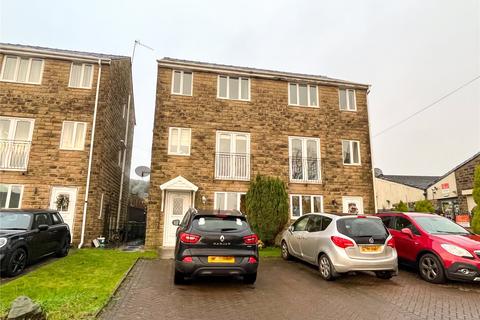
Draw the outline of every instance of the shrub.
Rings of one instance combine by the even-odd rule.
[[[402,201],[401,200],[398,204],[394,204],[394,209],[397,211],[404,212],[408,212],[408,208],[406,204]]]
[[[266,245],[270,245],[274,244],[276,235],[283,229],[289,218],[288,213],[288,196],[285,183],[279,178],[257,175],[254,180],[250,184],[249,189],[246,195],[246,213],[250,224],[253,230]]]
[[[420,212],[431,213],[435,212],[435,209],[431,202],[428,200],[423,200],[415,202],[414,211],[416,212]]]
[[[474,233],[480,234],[480,165],[478,165],[475,170],[474,176],[473,193],[473,197],[476,204],[477,204],[475,209],[474,210],[474,215],[472,221],[472,229]]]

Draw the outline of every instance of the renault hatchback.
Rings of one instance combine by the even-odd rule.
[[[310,214],[302,216],[285,231],[281,242],[282,256],[286,260],[293,256],[312,264],[318,266],[322,278],[326,280],[333,280],[343,273],[354,271],[374,271],[377,277],[384,279],[389,279],[393,276],[398,274],[397,254],[395,249],[394,240],[379,218],[374,216],[325,214]]]
[[[252,231],[243,214],[237,210],[227,211],[220,211],[216,210],[202,211],[191,208],[187,212],[182,221],[175,219],[172,223],[179,226],[176,236],[174,284],[183,284],[187,278],[193,278],[201,276],[243,276],[244,283],[253,284],[256,280],[259,261],[258,248],[258,237]]]

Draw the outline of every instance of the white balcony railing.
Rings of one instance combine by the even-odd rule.
[[[317,183],[321,183],[321,167],[320,158],[293,157],[290,157],[290,181],[294,182]]]
[[[31,145],[31,141],[7,140],[0,140],[0,170],[26,170],[27,168],[30,150]]]
[[[226,180],[250,180],[250,155],[248,154],[221,153],[216,153],[215,160],[215,179]]]

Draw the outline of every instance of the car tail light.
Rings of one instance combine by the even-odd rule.
[[[187,233],[182,233],[180,236],[180,241],[184,243],[188,243],[192,244],[197,243],[200,239],[201,237],[198,235]]]
[[[186,263],[191,263],[193,262],[193,258],[191,256],[187,256],[183,258],[182,261]]]
[[[258,262],[256,258],[254,257],[249,257],[248,263],[250,264],[254,264]]]
[[[395,243],[394,238],[390,238],[387,242],[387,246],[394,248],[395,248]]]
[[[366,216],[362,215],[358,215],[357,218],[368,218]]]
[[[334,244],[341,248],[354,247],[354,243],[350,240],[341,237],[333,236],[332,235],[331,239]]]
[[[258,240],[258,236],[256,234],[252,234],[244,237],[243,238],[244,243],[248,245],[253,245],[257,244]]]

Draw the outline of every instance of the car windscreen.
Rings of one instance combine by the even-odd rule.
[[[246,230],[249,226],[243,217],[227,216],[199,216],[195,217],[192,223],[194,229],[201,231],[212,232],[233,232]]]
[[[365,218],[351,217],[353,218],[346,218],[337,220],[337,228],[339,232],[347,236],[352,238],[361,237],[373,237],[386,238],[388,237],[388,233],[381,219]]]
[[[32,217],[31,214],[14,212],[0,212],[0,230],[27,230],[30,226],[31,221]]]
[[[425,216],[413,217],[417,224],[428,233],[433,234],[461,234],[459,235],[465,234],[465,235],[470,233],[467,230],[457,224],[446,218],[440,216],[432,215]]]

